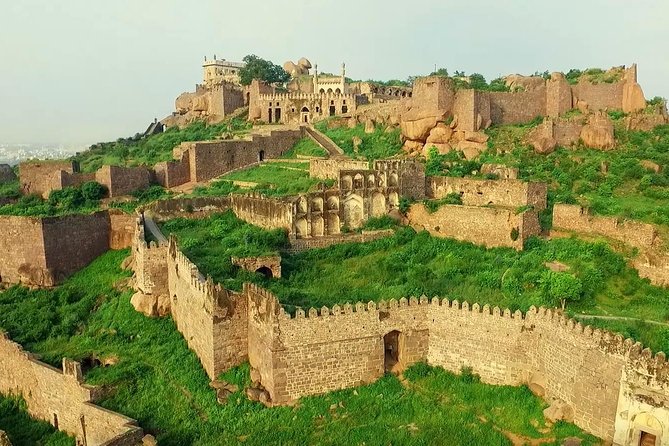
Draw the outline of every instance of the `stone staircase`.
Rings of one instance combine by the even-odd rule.
[[[329,156],[335,158],[347,158],[343,150],[327,136],[313,127],[314,126],[306,126],[305,130],[308,136],[321,147],[328,152]]]

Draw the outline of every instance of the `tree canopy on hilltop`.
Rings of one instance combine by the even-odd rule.
[[[290,79],[290,74],[285,71],[282,67],[268,60],[263,59],[255,55],[251,54],[244,57],[243,60],[246,65],[239,70],[240,81],[242,85],[249,85],[253,79],[261,80],[271,84],[272,83],[279,83],[288,82]]]

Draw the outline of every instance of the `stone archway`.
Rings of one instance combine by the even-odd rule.
[[[372,195],[372,202],[371,211],[372,217],[378,217],[387,213],[386,206],[386,200],[384,195],[378,192],[377,192]]]
[[[631,442],[628,444],[635,446],[658,446],[662,444],[663,430],[663,426],[657,418],[648,412],[643,412],[631,417],[632,425],[630,431]]]
[[[349,229],[353,229],[357,228],[362,224],[364,216],[363,213],[363,202],[362,197],[356,194],[351,194],[344,202],[343,211],[344,209],[344,220],[345,224]]]
[[[393,373],[397,368],[397,366],[401,361],[399,348],[400,332],[394,329],[383,337],[384,351],[384,372]]]
[[[338,214],[334,213],[330,213],[328,216],[328,234],[331,235],[335,235],[340,234],[340,219]]]
[[[317,216],[312,218],[312,236],[315,237],[319,237],[324,235],[324,220],[321,216]]]
[[[296,235],[297,238],[303,238],[308,237],[308,226],[307,221],[305,218],[301,218],[296,221],[295,225]]]
[[[273,278],[273,274],[272,270],[268,267],[266,266],[262,266],[256,270],[256,273],[260,273],[261,274],[267,278]]]
[[[309,108],[305,106],[301,108],[301,119],[300,121],[304,123],[309,123],[310,121],[309,112]]]

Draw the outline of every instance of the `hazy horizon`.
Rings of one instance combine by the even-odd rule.
[[[210,1],[186,4],[172,0],[139,2],[121,0],[103,5],[101,1],[71,0],[65,3],[30,0],[3,5],[0,26],[2,70],[0,74],[0,144],[41,143],[76,145],[112,140],[143,131],[154,118],[161,119],[173,111],[175,97],[201,81],[201,65],[204,55],[238,61],[251,52],[276,63],[307,57],[323,71],[338,72],[342,62],[346,62],[348,76],[355,79],[404,79],[412,75],[425,75],[437,67],[481,73],[488,79],[512,73],[531,74],[538,71],[639,64],[639,80],[647,98],[669,95],[669,59],[658,53],[658,45],[669,40],[669,4],[661,0],[633,3],[620,0],[564,1],[557,3],[518,1],[513,6],[486,0],[463,2],[418,0],[408,5],[394,0],[379,2],[280,0],[250,6]]]

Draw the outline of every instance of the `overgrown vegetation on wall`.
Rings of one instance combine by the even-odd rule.
[[[192,141],[212,140],[224,136],[229,137],[247,132],[251,126],[244,117],[238,117],[213,125],[208,125],[202,121],[196,121],[182,129],[175,127],[169,128],[163,133],[146,137],[139,134],[128,138],[120,138],[114,142],[105,142],[92,145],[89,150],[83,152],[71,159],[79,162],[82,172],[93,172],[105,165],[136,166],[141,165],[154,166],[157,162],[172,160],[172,149],[183,142]]]
[[[36,195],[32,195],[22,196],[17,202],[0,207],[0,215],[45,216],[62,215],[76,213],[87,213],[99,210],[101,197],[102,199],[106,192],[105,187],[94,181],[90,181],[76,187],[69,187],[59,190],[54,190],[49,194],[49,198],[45,200]]]
[[[75,446],[75,440],[63,433],[58,431],[47,422],[31,418],[27,410],[25,403],[21,398],[14,396],[4,396],[0,395],[0,430],[4,431],[8,435],[9,439],[13,446],[32,446],[36,445],[53,446]]]
[[[507,435],[513,434],[532,439],[551,439],[546,444],[561,444],[566,437],[576,436],[583,439],[585,445],[595,445],[597,440],[570,424],[560,422],[547,427],[541,411],[547,406],[526,388],[484,385],[469,371],[459,376],[419,363],[406,371],[404,384],[390,374],[371,385],[331,393],[323,396],[303,398],[297,406],[267,409],[260,403],[250,402],[243,394],[244,387],[250,384],[248,365],[230,370],[223,377],[241,388],[230,396],[226,405],[218,405],[214,391],[195,354],[190,351],[171,319],[149,319],[134,310],[129,302],[131,291],[121,291],[113,283],[129,274],[118,269],[120,262],[128,254],[127,250],[107,253],[62,285],[72,294],[65,300],[58,297],[59,290],[38,291],[16,288],[0,294],[4,307],[12,306],[21,309],[0,320],[0,327],[8,329],[15,339],[22,339],[28,349],[42,355],[47,362],[58,364],[63,355],[80,360],[87,358],[113,359],[114,365],[94,367],[85,373],[88,384],[104,385],[108,391],[101,405],[135,419],[164,446],[238,444],[258,445],[275,444],[434,444],[455,445],[486,444],[513,445]],[[59,315],[50,321],[48,330],[33,332],[27,321],[32,319],[46,326],[53,313]],[[95,304],[85,317],[68,316],[74,307],[90,308],[91,297]],[[26,322],[10,321],[22,317]],[[41,303],[54,301],[46,307]]]
[[[22,196],[15,202],[0,207],[0,215],[9,215],[39,217],[58,216],[73,214],[85,214],[101,210],[101,200],[106,192],[105,187],[96,182],[92,181],[76,187],[67,187],[63,189],[52,191],[46,200],[39,196],[35,195]],[[139,206],[155,200],[169,196],[170,192],[159,186],[155,185],[146,189],[135,191],[130,200],[117,201],[113,200],[108,203],[108,207],[121,209],[127,212],[133,212]]]
[[[388,128],[382,125],[377,125],[372,133],[365,133],[365,126],[360,124],[353,128],[337,127],[339,128],[328,128],[328,120],[323,120],[314,125],[318,130],[325,134],[344,150],[346,154],[354,158],[361,158],[372,160],[389,158],[402,152],[402,143],[400,139],[400,128]],[[358,137],[361,142],[356,153],[353,139]]]
[[[537,154],[521,140],[526,128],[507,126],[488,129],[491,138],[490,149],[482,154],[479,161],[500,163],[519,168],[521,179],[547,182],[549,186],[549,204],[560,202],[589,206],[595,213],[639,220],[669,227],[669,170],[665,169],[658,173],[641,164],[642,159],[663,166],[669,166],[669,125],[660,126],[649,132],[625,130],[620,116],[616,123],[616,149],[607,152],[579,147],[572,149],[561,148],[548,155]],[[497,148],[500,140],[512,139],[516,141],[514,150],[503,153]]]

